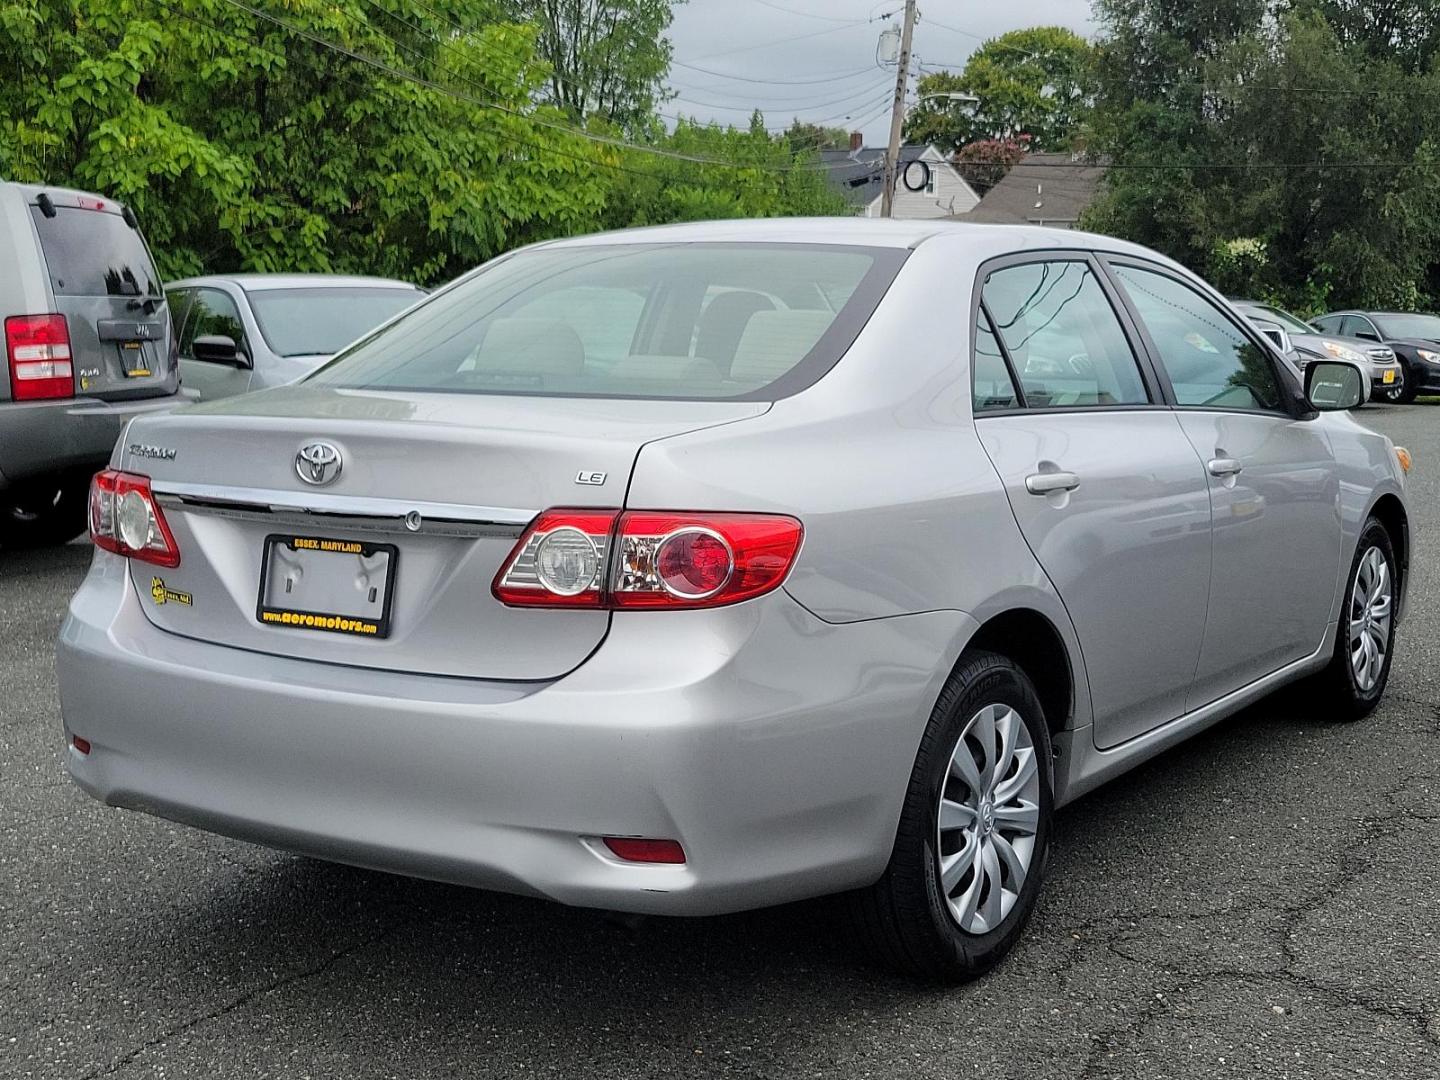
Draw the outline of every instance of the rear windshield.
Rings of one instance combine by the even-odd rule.
[[[270,350],[280,356],[332,355],[423,297],[421,290],[411,288],[381,287],[316,287],[256,290],[249,292],[250,303],[260,329]]]
[[[310,380],[332,386],[527,395],[762,400],[794,393],[818,379],[839,360],[875,308],[906,255],[905,250],[804,244],[700,244],[574,246],[524,251],[441,293],[321,368]]]
[[[138,231],[128,226],[119,214],[78,208],[56,207],[54,218],[47,218],[38,207],[31,207],[32,213],[55,295],[161,297],[161,283]]]

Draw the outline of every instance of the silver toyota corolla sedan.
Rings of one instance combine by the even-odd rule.
[[[95,560],[61,631],[58,664],[69,772],[104,802],[326,859],[620,911],[700,915],[849,891],[862,937],[889,962],[927,978],[960,979],[986,970],[1015,940],[1037,900],[1055,808],[1277,688],[1310,675],[1327,690],[1317,707],[1338,720],[1366,716],[1384,692],[1407,576],[1406,454],[1343,412],[1363,396],[1358,368],[1339,360],[1311,364],[1304,387],[1254,328],[1193,274],[1139,246],[1075,232],[941,223],[822,220],[694,224],[546,243],[494,260],[370,335],[299,384],[133,421],[91,492]]]

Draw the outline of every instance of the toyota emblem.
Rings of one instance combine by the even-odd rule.
[[[331,483],[338,477],[342,469],[342,457],[338,448],[329,442],[313,442],[302,447],[296,455],[295,466],[297,474],[301,480],[310,485],[321,486]]]

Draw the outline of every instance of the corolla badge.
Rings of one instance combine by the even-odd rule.
[[[295,466],[297,474],[302,481],[315,486],[322,486],[333,482],[340,474],[343,464],[341,453],[337,447],[327,442],[312,442],[302,447],[296,455]]]

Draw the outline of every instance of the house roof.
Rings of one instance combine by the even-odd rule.
[[[1072,154],[1029,154],[1013,167],[969,212],[957,217],[969,222],[1023,224],[1074,224],[1096,196],[1105,170],[1103,165],[1076,159]]]
[[[827,183],[849,203],[858,209],[868,205],[882,193],[885,152],[885,147],[863,147],[856,151],[845,149],[821,150],[819,156],[820,163],[825,167]],[[925,144],[901,145],[899,152],[899,169],[903,171],[908,164],[921,158],[931,148]]]

